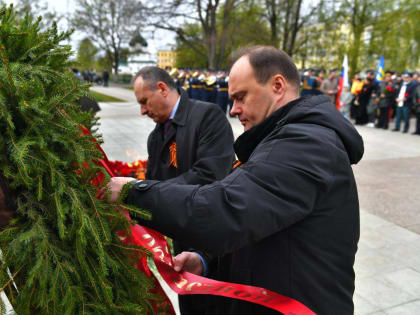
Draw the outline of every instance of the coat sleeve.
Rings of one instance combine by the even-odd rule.
[[[201,117],[201,121],[197,122],[200,126],[199,130],[198,143],[196,151],[196,158],[194,163],[189,170],[174,178],[167,180],[168,183],[187,184],[199,184],[201,185],[208,184],[221,179],[228,175],[231,169],[234,158],[233,143],[234,139],[231,127],[223,112],[215,105],[207,106],[207,110]]]
[[[314,139],[297,133],[291,138],[270,141],[260,144],[247,163],[224,179],[205,186],[181,185],[166,182],[150,181],[138,182],[129,192],[126,202],[151,211],[153,217],[151,221],[139,221],[143,225],[148,226],[199,250],[204,250],[217,255],[228,253],[257,242],[268,236],[278,232],[305,218],[312,213],[320,191],[326,191],[331,179],[330,170],[332,166],[331,149]]]

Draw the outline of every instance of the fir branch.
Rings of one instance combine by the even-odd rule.
[[[13,94],[15,89],[15,87],[11,74],[7,57],[6,56],[5,47],[2,45],[0,45],[0,49],[1,59],[3,63],[5,66],[5,68],[11,93]]]
[[[59,34],[55,25],[44,32],[40,31],[40,19],[34,20],[30,15],[21,20],[16,19],[13,9],[9,8],[0,12],[0,130],[5,136],[0,139],[0,170],[7,179],[11,188],[16,194],[16,215],[10,222],[10,226],[0,233],[0,244],[5,252],[4,258],[8,266],[23,266],[16,279],[20,294],[13,297],[13,306],[18,314],[45,313],[62,313],[66,314],[97,313],[104,314],[144,312],[152,309],[149,302],[157,297],[147,291],[154,283],[140,271],[132,268],[133,259],[127,256],[127,250],[109,245],[118,243],[118,230],[130,234],[130,224],[121,212],[116,212],[113,205],[95,199],[95,192],[90,182],[101,168],[92,161],[102,157],[91,137],[81,136],[80,124],[94,129],[98,120],[90,113],[82,113],[75,101],[88,92],[88,86],[78,83],[66,69],[69,64],[70,47],[59,45],[61,41],[69,36],[69,32]],[[0,268],[0,281],[6,282],[4,270]],[[102,139],[92,131],[99,144]],[[148,215],[139,211],[143,217]],[[77,173],[78,164],[81,172]]]
[[[147,211],[131,205],[121,204],[120,204],[117,206],[128,211],[133,214],[135,218],[145,219],[146,220],[150,220],[152,219],[152,215]]]
[[[11,277],[10,275],[10,279],[7,282],[7,283],[3,285],[0,289],[0,292],[4,290],[8,285],[12,283],[21,270],[22,270],[23,266],[21,266]]]

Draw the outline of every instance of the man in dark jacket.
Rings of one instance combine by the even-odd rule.
[[[156,126],[149,136],[148,141],[148,149],[149,159],[146,174],[146,180],[167,180],[172,183],[181,184],[196,184],[205,185],[224,178],[230,171],[234,157],[232,129],[224,114],[217,105],[189,99],[186,93],[182,88],[176,89],[174,82],[167,72],[157,67],[145,67],[140,70],[136,76],[134,84],[134,91],[137,99],[141,106],[141,113],[150,117],[156,122]],[[202,308],[204,303],[196,297],[186,296],[180,296],[180,303],[181,310],[183,315],[196,314],[203,314]],[[174,248],[176,255],[191,248],[187,244],[182,244],[174,238]],[[210,258],[205,252],[200,252],[203,258]]]
[[[360,93],[357,98],[359,104],[359,108],[355,123],[357,125],[364,125],[370,122],[373,122],[374,118],[373,116],[374,112],[374,108],[373,101],[379,93],[380,89],[379,85],[375,80],[375,74],[372,70],[368,70],[366,79],[361,92]]]
[[[379,99],[378,105],[380,113],[379,112],[379,117],[377,125],[377,128],[388,129],[389,119],[389,112],[393,103],[395,99],[395,93],[390,75],[389,75],[385,77],[385,79],[384,86],[383,86]]]
[[[415,85],[412,80],[412,75],[408,72],[402,73],[403,83],[396,94],[397,96],[396,100],[397,104],[396,111],[395,127],[392,131],[400,131],[401,120],[402,118],[404,122],[404,126],[403,133],[407,133],[409,129],[410,121],[411,110],[413,105],[413,97],[415,93]]]
[[[282,51],[272,47],[253,47],[241,51],[230,72],[229,93],[234,102],[232,113],[238,115],[245,131],[235,142],[235,151],[242,165],[224,179],[205,186],[193,185],[178,185],[156,181],[133,182],[126,202],[150,210],[153,216],[152,221],[140,223],[183,241],[192,247],[218,254],[218,280],[263,287],[298,300],[318,314],[353,314],[354,272],[353,267],[359,236],[359,209],[356,185],[351,166],[359,161],[363,154],[363,141],[353,126],[336,109],[329,98],[323,95],[299,99],[299,74],[291,58]],[[241,301],[220,298],[216,309],[211,310],[209,314],[279,314],[273,310]],[[130,179],[114,178],[109,184],[112,200],[116,200],[121,188]],[[176,260],[176,269],[182,268],[182,261]],[[190,259],[199,262],[191,252]]]
[[[416,84],[416,88],[415,93],[413,99],[414,106],[416,118],[416,127],[414,133],[411,134],[416,135],[420,135],[420,77],[417,73],[416,78],[417,82],[415,82]]]

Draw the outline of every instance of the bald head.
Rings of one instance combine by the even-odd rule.
[[[283,75],[290,87],[295,87],[298,91],[300,84],[300,75],[291,57],[283,51],[274,47],[268,46],[254,46],[252,47],[248,47],[241,49],[236,53],[232,64],[234,65],[243,57],[247,56],[257,82],[261,84],[265,84],[272,77],[277,74]]]

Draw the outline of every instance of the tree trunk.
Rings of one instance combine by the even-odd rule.
[[[118,82],[118,70],[119,66],[120,54],[118,50],[119,49],[114,48],[113,57],[114,57],[113,61],[114,59],[113,67],[115,76],[114,79],[115,82]]]
[[[222,25],[222,31],[220,41],[219,50],[217,56],[216,67],[219,69],[225,58],[224,54],[227,42],[229,37],[230,31],[231,18],[231,13],[233,9],[235,4],[235,0],[226,0],[224,7]]]
[[[282,48],[285,52],[287,49],[289,38],[289,30],[290,16],[292,4],[291,2],[295,1],[293,0],[288,0],[286,1],[285,2],[286,8],[285,19],[284,17],[283,38]]]
[[[266,8],[268,12],[268,19],[270,27],[270,31],[271,35],[270,36],[270,40],[271,44],[275,47],[278,47],[279,43],[278,36],[278,28],[277,30],[278,20],[277,9],[276,0],[269,0],[271,1],[266,0]]]
[[[361,35],[362,34],[357,31],[355,31],[353,35],[354,39],[352,47],[351,47],[349,56],[350,62],[350,69],[352,74],[354,74],[358,69],[358,60],[360,52],[361,42]]]
[[[300,15],[302,0],[297,0],[296,10],[294,14],[294,18],[293,25],[292,33],[289,45],[288,44],[288,48],[286,52],[292,57],[294,52],[294,48],[297,34],[300,28]]]
[[[208,40],[207,38],[208,45],[207,43],[208,51],[208,66],[209,70],[216,70],[216,59],[217,39],[217,35],[214,30],[211,34],[207,35]]]

